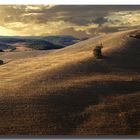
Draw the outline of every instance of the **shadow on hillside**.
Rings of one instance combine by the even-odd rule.
[[[80,124],[87,120],[90,115],[89,113],[85,114],[82,114],[83,111],[90,106],[108,102],[107,97],[129,94],[135,93],[140,90],[140,82],[138,81],[129,82],[125,81],[119,81],[115,82],[111,81],[105,81],[101,82],[95,81],[91,81],[93,82],[88,82],[78,86],[67,89],[63,89],[55,92],[51,95],[47,96],[48,95],[43,95],[35,97],[24,98],[24,97],[11,98],[3,100],[1,98],[0,105],[1,103],[0,110],[0,124],[1,128],[0,129],[0,134],[20,134],[25,135],[32,134],[36,135],[55,134],[59,134],[59,135],[72,133]]]
[[[140,67],[139,63],[140,57],[140,40],[134,39],[131,42],[131,40],[127,42],[127,43],[124,48],[120,52],[116,52],[112,53],[109,57],[111,58],[106,60],[108,61],[106,62],[111,63],[111,67],[112,65],[114,72],[115,70],[117,71],[132,72],[140,72]]]
[[[57,70],[56,75],[55,73],[56,78],[58,76],[64,78],[64,75],[68,76],[66,77],[73,76],[70,74],[73,74],[75,76],[89,74],[102,73],[106,74],[112,72],[123,72],[127,73],[134,72],[140,72],[140,67],[139,63],[140,57],[140,40],[134,39],[133,40],[129,40],[127,44],[125,44],[124,48],[123,46],[121,51],[121,49],[117,51],[116,49],[116,51],[109,54],[104,54],[104,55],[103,59],[96,59],[93,57],[87,58],[86,60],[82,60],[82,61],[76,64],[68,64],[65,66]]]
[[[127,82],[121,81],[117,82],[107,81],[102,82],[94,81],[95,82],[91,82],[85,83],[85,84],[75,88],[75,87],[68,89],[56,92],[57,93],[48,97],[42,96],[40,99],[39,97],[34,100],[36,105],[37,104],[42,104],[42,107],[39,108],[41,109],[46,106],[47,103],[48,105],[48,109],[44,108],[44,114],[46,114],[46,118],[42,119],[42,115],[40,114],[38,119],[42,121],[42,123],[38,124],[40,126],[44,128],[48,125],[46,120],[48,116],[47,114],[49,114],[49,121],[48,123],[53,122],[53,125],[55,125],[55,129],[53,128],[49,130],[50,132],[48,133],[53,134],[68,134],[72,132],[83,122],[88,118],[90,114],[82,114],[85,108],[89,107],[91,105],[95,105],[101,103],[107,102],[106,97],[109,96],[116,96],[120,95],[129,94],[136,92],[140,90],[140,82]],[[43,103],[41,99],[45,100],[43,101]]]

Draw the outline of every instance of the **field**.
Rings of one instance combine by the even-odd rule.
[[[6,52],[0,52],[0,59],[4,60],[5,64],[0,66],[0,135],[78,135],[140,135],[140,121],[139,119],[140,113],[140,40],[129,36],[138,31],[136,30],[128,30],[114,33],[110,33],[96,38],[92,38],[58,50],[42,51]],[[93,48],[101,41],[103,44],[103,59],[95,59],[93,56]]]

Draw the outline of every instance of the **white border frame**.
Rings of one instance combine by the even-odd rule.
[[[14,4],[18,4],[18,5],[22,4],[26,5],[27,4],[49,4],[64,5],[90,5],[88,4],[93,5],[139,5],[140,3],[140,1],[138,0],[0,0],[0,5],[7,4],[5,5]]]

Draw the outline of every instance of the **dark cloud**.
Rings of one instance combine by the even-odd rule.
[[[100,25],[100,26],[108,21],[105,17],[98,17],[94,19],[93,18],[93,22]]]
[[[100,32],[105,32],[106,33],[119,31],[119,28],[115,27],[104,27],[102,28],[101,28],[97,31]]]

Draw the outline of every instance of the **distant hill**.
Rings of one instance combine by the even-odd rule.
[[[45,36],[47,37],[43,37],[43,39],[49,42],[57,45],[66,46],[74,44],[80,41],[81,40],[72,36]]]
[[[31,48],[37,50],[43,50],[58,49],[74,44],[80,41],[80,39],[70,36],[9,36],[11,37],[7,36],[0,36],[0,49],[7,49],[16,50],[15,44],[17,44],[18,43],[20,47],[20,42],[22,45],[22,47],[24,42],[24,47]]]
[[[47,42],[49,41],[41,40],[28,40],[30,41],[26,42],[27,47],[30,48],[38,50],[44,50],[57,49],[63,48],[63,46],[54,44],[52,43]]]
[[[11,49],[11,50],[15,48],[10,45],[2,42],[0,42],[0,50]]]

